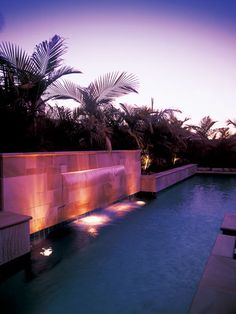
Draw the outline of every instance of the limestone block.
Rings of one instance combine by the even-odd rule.
[[[46,192],[46,176],[42,174],[40,175],[33,175],[13,177],[4,178],[3,181],[4,188],[3,189],[4,206],[4,210],[8,211],[12,210],[18,212],[22,208],[30,208],[35,206],[39,202],[38,197],[39,199],[39,192]]]
[[[3,177],[9,177],[24,176],[26,173],[26,160],[25,158],[15,157],[10,157],[8,158],[3,158],[2,160],[3,166],[2,164],[3,173]]]

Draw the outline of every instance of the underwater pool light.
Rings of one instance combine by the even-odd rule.
[[[51,255],[53,251],[51,247],[47,248],[42,248],[42,251],[40,253],[41,255],[46,256],[50,256]]]
[[[138,200],[140,201],[136,201],[135,203],[140,206],[143,206],[147,203],[144,201]]]

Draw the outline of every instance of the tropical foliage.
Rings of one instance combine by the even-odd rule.
[[[38,124],[40,124],[45,111],[45,102],[42,98],[50,86],[62,77],[66,75],[81,72],[70,67],[62,65],[63,57],[67,49],[63,38],[55,34],[50,40],[41,42],[36,46],[32,55],[28,55],[25,51],[16,45],[8,42],[4,42],[0,44],[0,118],[1,149],[4,150],[19,149],[36,149],[35,143],[41,140],[38,128]],[[5,132],[7,129],[7,135]]]
[[[80,71],[63,65],[63,56],[67,49],[64,40],[56,35],[51,39],[38,44],[31,56],[20,48],[10,43],[0,43],[0,152],[54,151],[67,150],[140,149],[142,154],[142,161],[143,171],[148,172],[156,171],[191,162],[204,166],[215,167],[235,167],[236,153],[236,119],[227,119],[225,127],[215,128],[216,121],[207,116],[202,118],[198,125],[190,124],[189,118],[179,119],[180,111],[169,108],[162,110],[155,107],[152,99],[150,106],[138,106],[126,104],[114,105],[114,100],[121,96],[132,92],[137,93],[138,87],[138,81],[134,75],[123,72],[114,72],[105,74],[92,82],[86,87],[82,87],[68,80],[64,80],[64,76],[68,74],[80,73]],[[69,99],[77,104],[76,108],[72,110],[59,104],[65,99]]]
[[[111,129],[108,124],[107,118],[108,108],[112,110],[112,101],[116,98],[127,94],[131,92],[137,92],[136,89],[138,85],[138,82],[134,75],[128,74],[124,72],[121,73],[117,72],[105,74],[105,75],[90,83],[88,87],[82,87],[72,82],[56,82],[51,85],[48,92],[49,99],[72,99],[79,104],[78,108],[73,112],[73,116],[82,127],[85,137],[91,148],[95,148],[97,145],[101,145],[104,143],[107,149],[111,151],[112,147],[110,138],[111,136]]]

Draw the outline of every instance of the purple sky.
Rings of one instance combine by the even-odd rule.
[[[139,95],[130,95],[118,100],[132,104],[150,104],[150,98],[154,97],[156,108],[177,108],[183,110],[183,116],[191,117],[193,123],[197,123],[202,116],[209,115],[220,122],[218,126],[222,125],[227,118],[236,118],[236,19],[236,1],[222,1],[152,0],[141,1],[129,0],[112,1],[104,0],[88,0],[83,1],[73,0],[62,1],[48,0],[34,1],[2,0],[0,10],[0,39],[14,42],[31,53],[35,44],[58,34],[66,38],[69,50],[66,56],[66,63],[82,70],[84,74],[73,77],[80,85],[85,85],[98,76],[104,73],[116,70],[132,72],[138,76],[140,83]]]

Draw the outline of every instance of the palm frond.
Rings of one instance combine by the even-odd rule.
[[[202,118],[200,122],[200,127],[206,131],[210,130],[210,128],[218,121],[214,121],[209,117],[211,116],[206,116]]]
[[[24,51],[18,46],[14,44],[7,42],[2,42],[0,45],[0,55],[1,63],[5,63],[6,65],[15,69],[20,70],[31,71],[32,69],[32,64],[30,58],[26,52]]]
[[[83,103],[83,95],[80,88],[78,88],[77,84],[74,83],[70,81],[56,81],[50,85],[46,91],[44,95],[46,97],[45,101],[51,99],[72,99],[80,103]]]
[[[0,50],[0,59],[1,69],[4,73],[8,75],[8,78],[11,78],[13,84],[18,87],[22,89],[28,89],[33,87],[36,83],[42,79],[40,75],[36,70],[27,53],[17,46],[10,43],[2,43]]]
[[[120,105],[123,110],[127,116],[133,116],[131,115],[136,114],[136,110],[138,110],[138,106],[137,108],[135,105],[131,107],[131,106],[126,104],[120,103]]]
[[[65,75],[74,74],[79,74],[83,73],[79,70],[76,70],[69,66],[65,66],[61,67],[52,73],[51,77],[50,77],[49,81],[53,81],[52,82],[56,80]]]
[[[45,81],[45,86],[44,90],[46,90],[50,85],[54,83],[63,76],[66,75],[71,74],[80,73],[82,72],[78,70],[74,70],[72,67],[66,66],[64,66],[51,73],[50,77],[46,80]]]
[[[132,74],[128,74],[125,72],[120,73],[118,72],[111,72],[113,73],[108,73],[103,76],[100,77],[89,85],[88,88],[89,91],[97,101],[101,101],[104,99],[108,99],[112,100],[113,98],[122,96],[131,92],[133,92],[137,93],[138,82],[136,77]]]
[[[236,127],[236,119],[234,120],[229,119],[226,121],[227,125],[231,125],[235,127]]]
[[[4,42],[0,44],[0,64],[6,68],[10,71],[14,78],[14,82],[18,85],[33,84],[38,81],[41,77],[37,71],[28,54],[16,45],[8,42]]]
[[[44,41],[37,45],[36,44],[35,50],[32,56],[32,59],[38,71],[44,76],[48,75],[61,65],[62,59],[63,61],[62,57],[68,48],[65,46],[64,39],[57,35],[55,35],[48,41]]]

